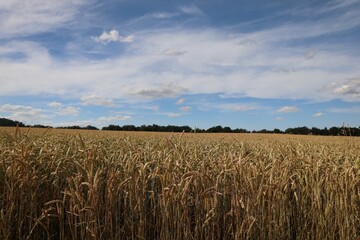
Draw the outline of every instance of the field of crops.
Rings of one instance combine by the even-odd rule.
[[[329,137],[247,134],[193,134],[88,131],[0,128],[0,239],[210,239],[360,239],[360,138],[350,137]]]

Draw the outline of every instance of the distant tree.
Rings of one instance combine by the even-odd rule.
[[[122,128],[123,131],[137,131],[138,129],[133,125],[124,125]]]
[[[206,130],[206,132],[215,133],[219,133],[223,132],[223,130],[222,126],[218,125],[219,126],[215,126],[210,128]]]
[[[311,130],[305,126],[301,127],[291,128],[289,128],[285,130],[285,133],[295,134],[306,135],[312,132],[311,131]]]
[[[355,128],[351,129],[353,130],[353,136],[360,136],[360,127],[359,128]]]
[[[30,127],[37,128],[54,128],[52,126],[48,126],[39,124],[36,124]]]
[[[312,127],[311,132],[313,135],[322,135],[322,133],[321,129],[314,127]]]
[[[329,130],[329,134],[333,136],[341,135],[340,134],[340,128],[335,127],[331,127]]]
[[[224,127],[222,130],[222,132],[227,133],[231,133],[232,131],[233,130],[229,127]]]
[[[261,133],[271,133],[273,132],[266,129],[263,129],[256,132]]]
[[[194,131],[196,133],[202,133],[206,132],[206,130],[198,128],[195,128]]]
[[[112,130],[119,131],[123,129],[118,125],[113,125],[111,124],[107,127],[103,127],[102,130]]]
[[[243,129],[236,128],[234,130],[229,127],[223,127],[219,125],[211,127],[206,130],[198,128],[193,129],[188,126],[180,126],[172,125],[162,126],[155,124],[150,125],[142,125],[138,127],[131,125],[126,125],[122,126],[116,125],[110,125],[101,129],[104,130],[127,131],[142,131],[165,132],[195,132],[199,133],[203,132],[214,133],[250,133],[250,131]],[[305,135],[309,134],[318,135],[342,135],[346,131],[346,135],[356,136],[360,136],[360,128],[349,128],[351,127],[343,128],[333,127],[329,129],[325,128],[321,129],[315,127],[309,128],[305,126],[301,127],[289,128],[284,131],[276,128],[273,130],[262,129],[257,131],[253,129],[252,133],[269,133],[284,134],[282,133],[290,134],[294,134]],[[78,126],[70,126],[65,128],[77,129],[81,127]],[[96,128],[88,125],[85,129],[90,128]]]
[[[275,128],[273,131],[273,133],[279,134],[283,132],[279,129]]]
[[[149,125],[147,129],[149,129],[146,131],[161,132],[161,127],[159,125],[155,124],[151,125]]]
[[[181,131],[182,129],[181,133],[183,131],[187,132],[191,132],[192,130],[192,128],[186,125],[187,126],[181,126]]]
[[[100,130],[98,128],[94,126],[89,125],[87,126],[83,129],[90,130]]]
[[[235,133],[249,133],[251,132],[245,129],[239,128],[241,129],[237,128],[232,131]]]
[[[5,118],[0,118],[0,126],[16,126],[18,125],[20,127],[25,127],[25,125],[21,122],[12,120]]]
[[[328,129],[327,128],[326,126],[324,129],[321,129],[321,135],[330,135],[330,133]]]
[[[61,129],[83,129],[81,127],[77,125],[73,125],[73,126],[58,127],[56,128]]]

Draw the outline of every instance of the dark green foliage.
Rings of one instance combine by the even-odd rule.
[[[19,127],[23,127],[25,126],[22,122],[16,121],[11,120],[6,118],[0,118],[0,126],[14,126],[14,127],[18,125]]]
[[[148,125],[134,126],[136,125],[124,125],[122,126],[110,124],[109,126],[101,128],[102,130],[125,131],[137,131],[160,132],[176,132],[215,133],[268,133],[283,134],[310,135],[338,136],[360,136],[360,127],[334,127],[321,129],[316,127],[309,128],[305,126],[302,127],[288,128],[284,131],[276,128],[272,130],[268,130],[266,129],[249,131],[245,129],[241,128],[232,129],[229,127],[223,127],[219,125],[208,128],[207,130],[198,128],[193,129],[187,125],[183,126],[167,125],[169,126],[161,126],[156,124]],[[0,118],[0,126],[14,126],[25,127],[25,125],[21,122],[8,119],[4,118]],[[83,127],[76,125],[72,126],[56,127],[62,129],[76,129],[95,130],[99,130],[98,128],[90,125]],[[32,126],[30,124],[26,127],[43,128],[53,128],[50,126],[46,126],[37,124]]]

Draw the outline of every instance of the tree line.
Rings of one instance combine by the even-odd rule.
[[[161,126],[156,124],[148,125],[134,126],[136,125],[124,125],[122,126],[110,124],[109,126],[101,128],[101,130],[124,131],[140,131],[163,132],[186,132],[209,133],[260,133],[283,134],[311,135],[338,136],[360,136],[360,127],[348,127],[344,126],[340,127],[334,127],[328,128],[326,127],[322,129],[314,127],[310,128],[304,126],[302,127],[288,128],[284,131],[276,128],[272,130],[268,130],[266,129],[249,131],[245,129],[241,128],[232,129],[231,127],[214,126],[207,129],[196,128],[192,128],[186,125],[184,126],[174,126],[176,125]],[[52,126],[48,126],[36,124],[37,125],[25,125],[24,123],[4,118],[0,118],[0,126],[16,126],[23,127],[46,128],[53,128]],[[96,130],[100,130],[96,127],[90,125],[83,127],[76,125],[70,126],[58,127],[56,128],[63,129],[73,129]]]

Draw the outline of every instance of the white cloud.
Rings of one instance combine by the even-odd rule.
[[[184,103],[185,101],[185,99],[183,98],[181,98],[177,100],[175,104],[180,105]]]
[[[16,36],[23,36],[35,34],[53,30],[66,24],[69,24],[77,15],[82,7],[93,2],[94,1],[76,0],[46,1],[41,0],[0,0],[0,38],[10,38]]]
[[[103,122],[110,122],[123,121],[127,120],[131,118],[131,116],[127,116],[115,115],[117,116],[102,117],[98,118],[98,121]]]
[[[48,103],[47,105],[52,108],[60,108],[64,105],[62,103],[56,102],[50,102],[52,103]]]
[[[134,19],[132,19],[129,21],[127,23],[128,27],[130,25],[142,24],[145,23],[149,24],[153,23],[153,21],[170,19],[180,15],[182,13],[176,12],[155,12],[153,13],[149,13]]]
[[[248,111],[258,109],[260,108],[254,104],[222,104],[218,106],[219,109],[227,111],[234,111],[239,112]]]
[[[134,41],[134,36],[132,35],[126,36],[121,36],[117,30],[112,30],[108,32],[103,32],[100,36],[91,38],[95,41],[103,44],[106,45],[111,42],[120,42],[129,43]]]
[[[58,115],[67,116],[77,116],[79,113],[79,108],[71,106],[64,107],[64,105],[62,103],[58,102],[51,102],[46,105],[57,110],[56,111],[55,113]]]
[[[352,101],[360,101],[360,78],[352,78],[345,81],[339,83],[335,82],[329,87],[332,88],[334,93],[341,96],[347,100]]]
[[[173,56],[181,56],[187,53],[186,52],[185,50],[173,49],[168,49],[164,51],[163,52],[164,55]]]
[[[180,110],[183,111],[190,111],[191,109],[191,107],[187,106],[183,106],[185,107],[181,107]]]
[[[71,106],[63,108],[58,111],[57,110],[57,114],[61,115],[65,115],[76,116],[79,114],[79,109],[75,107]]]
[[[157,105],[142,105],[138,107],[140,107],[140,108],[148,110],[155,111],[153,112],[159,111],[159,106]]]
[[[266,109],[268,108],[263,106],[256,104],[258,103],[250,103],[252,102],[246,103],[224,103],[220,102],[206,99],[202,99],[191,103],[192,105],[196,105],[198,109],[200,109],[206,111],[211,110],[215,110],[223,112],[243,112],[255,110]],[[226,96],[222,96],[225,97],[226,99]]]
[[[4,60],[8,56],[14,55],[18,55],[18,59],[12,59],[13,62],[26,63],[26,61],[36,62],[40,64],[46,65],[50,63],[51,61],[51,57],[47,49],[46,49],[39,44],[34,42],[24,41],[11,41],[5,44],[1,45],[0,46],[0,55]],[[1,66],[1,61],[0,63],[0,68]]]
[[[161,12],[158,12],[154,13],[145,15],[147,16],[147,18],[163,19],[171,18],[178,15],[177,13]]]
[[[278,121],[283,121],[285,119],[281,117],[276,117],[275,120]]]
[[[91,125],[93,126],[95,122],[93,119],[88,119],[86,120],[75,120],[75,121],[73,120],[69,122],[57,122],[52,124],[52,126],[56,127],[73,126],[78,126],[85,127],[89,125]],[[100,127],[99,125],[98,127]]]
[[[48,118],[49,117],[44,114],[43,115],[43,110],[38,108],[34,108],[29,106],[17,105],[7,104],[3,104],[5,105],[0,105],[0,112],[8,114],[5,117],[15,120],[22,121],[28,123],[34,123],[32,122],[39,123],[43,121],[43,120]]]
[[[110,99],[106,99],[99,97],[95,95],[89,95],[81,97],[82,104],[85,105],[103,106],[108,107],[114,106],[114,104],[112,100]]]
[[[278,112],[283,113],[291,113],[298,112],[299,110],[297,107],[293,106],[285,106],[280,108],[276,111]]]
[[[15,113],[20,113],[18,112],[33,114],[38,114],[42,111],[41,109],[37,109],[32,107],[20,105],[5,104],[0,106],[0,112]]]
[[[149,99],[158,99],[170,97],[175,97],[185,92],[186,92],[187,89],[183,87],[177,85],[173,83],[167,83],[169,84],[164,84],[157,87],[141,88],[133,92],[133,95],[139,97]]]
[[[167,113],[166,115],[171,118],[181,117],[180,116],[182,115],[178,113]]]
[[[319,117],[323,115],[323,113],[322,112],[318,112],[314,114],[313,113],[313,117]]]
[[[292,40],[297,39],[302,39],[321,36],[328,34],[334,33],[338,33],[343,31],[351,29],[358,26],[360,21],[359,8],[353,8],[348,10],[345,12],[335,14],[330,17],[324,17],[316,16],[320,18],[316,21],[299,23],[290,23],[284,24],[279,27],[263,30],[252,35],[256,40],[261,38],[259,37],[270,37],[266,41]],[[321,9],[317,9],[311,14],[316,15],[321,13]],[[298,9],[295,11],[302,13]]]
[[[188,5],[190,6],[186,6],[180,7],[180,11],[186,14],[191,15],[199,16],[203,16],[205,15],[203,11],[198,7],[195,5]]]

